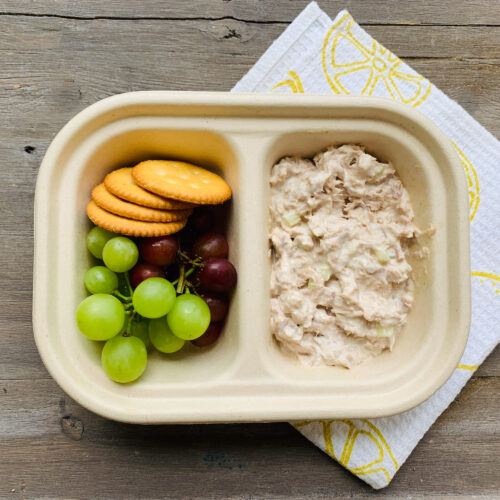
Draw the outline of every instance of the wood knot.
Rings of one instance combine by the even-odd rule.
[[[79,418],[71,416],[65,416],[61,418],[61,430],[63,434],[67,436],[71,439],[76,441],[81,440],[84,431],[84,427],[83,423]]]
[[[241,34],[239,33],[234,29],[230,28],[226,26],[227,31],[225,35],[222,37],[225,39],[229,39],[234,38],[241,39]]]

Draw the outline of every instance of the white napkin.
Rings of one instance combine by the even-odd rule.
[[[443,387],[427,401],[411,411],[388,418],[360,420],[333,420],[291,423],[304,435],[342,465],[374,488],[385,488],[431,425],[453,400],[484,359],[500,341],[500,219],[498,187],[500,183],[500,143],[461,107],[375,40],[356,24],[347,11],[341,11],[333,21],[313,2],[302,12],[232,90],[242,92],[264,92],[360,94],[388,97],[415,107],[435,122],[454,144],[466,172],[469,186],[471,233],[472,322],[469,340],[463,358],[452,376]]]

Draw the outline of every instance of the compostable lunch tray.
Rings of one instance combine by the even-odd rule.
[[[470,319],[469,223],[466,179],[459,160],[449,140],[430,121],[413,108],[378,98],[342,96],[301,96],[149,91],[118,95],[103,100],[83,110],[62,129],[51,144],[42,163],[36,186],[33,326],[37,346],[49,372],[68,395],[92,411],[115,420],[142,424],[296,420],[300,419],[381,417],[405,411],[428,399],[449,377],[458,363],[467,341]],[[392,161],[410,195],[419,228],[436,227],[436,234],[427,241],[431,257],[415,264],[415,305],[393,351],[386,353],[352,370],[336,367],[307,367],[283,354],[271,336],[269,322],[268,182],[272,164],[285,155],[312,155],[331,144],[359,143],[382,160]],[[91,262],[84,239],[91,225],[84,211],[92,188],[112,169],[155,158],[179,158],[211,169],[224,176],[234,190],[229,209],[228,233],[230,255],[239,275],[223,337],[209,349],[188,348],[174,355],[151,354],[145,374],[135,384],[121,385],[110,381],[100,366],[100,343],[90,342],[77,331],[74,310],[86,294],[82,279]]]

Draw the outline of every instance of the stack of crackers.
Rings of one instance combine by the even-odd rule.
[[[146,237],[168,235],[180,231],[186,224],[189,216],[198,204],[219,204],[231,198],[231,188],[224,179],[210,171],[185,162],[161,160],[152,160],[142,162],[131,168],[123,168],[113,171],[105,177],[104,182],[95,187],[92,192],[92,199],[87,207],[87,214],[94,224],[113,232],[131,236]]]

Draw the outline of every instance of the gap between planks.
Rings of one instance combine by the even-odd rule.
[[[212,17],[192,17],[160,16],[138,16],[134,17],[128,16],[79,16],[59,14],[41,13],[0,12],[0,17],[5,17],[9,16],[16,17],[53,18],[69,20],[81,20],[85,21],[102,20],[131,21],[209,21],[207,22],[230,20],[250,24],[289,25],[294,20],[261,20],[243,19],[232,16]],[[491,28],[499,28],[500,24],[484,24],[464,23],[460,24],[456,23],[451,24],[437,23],[401,22],[374,23],[366,22],[360,22],[359,26],[424,26],[447,27],[468,27]]]

